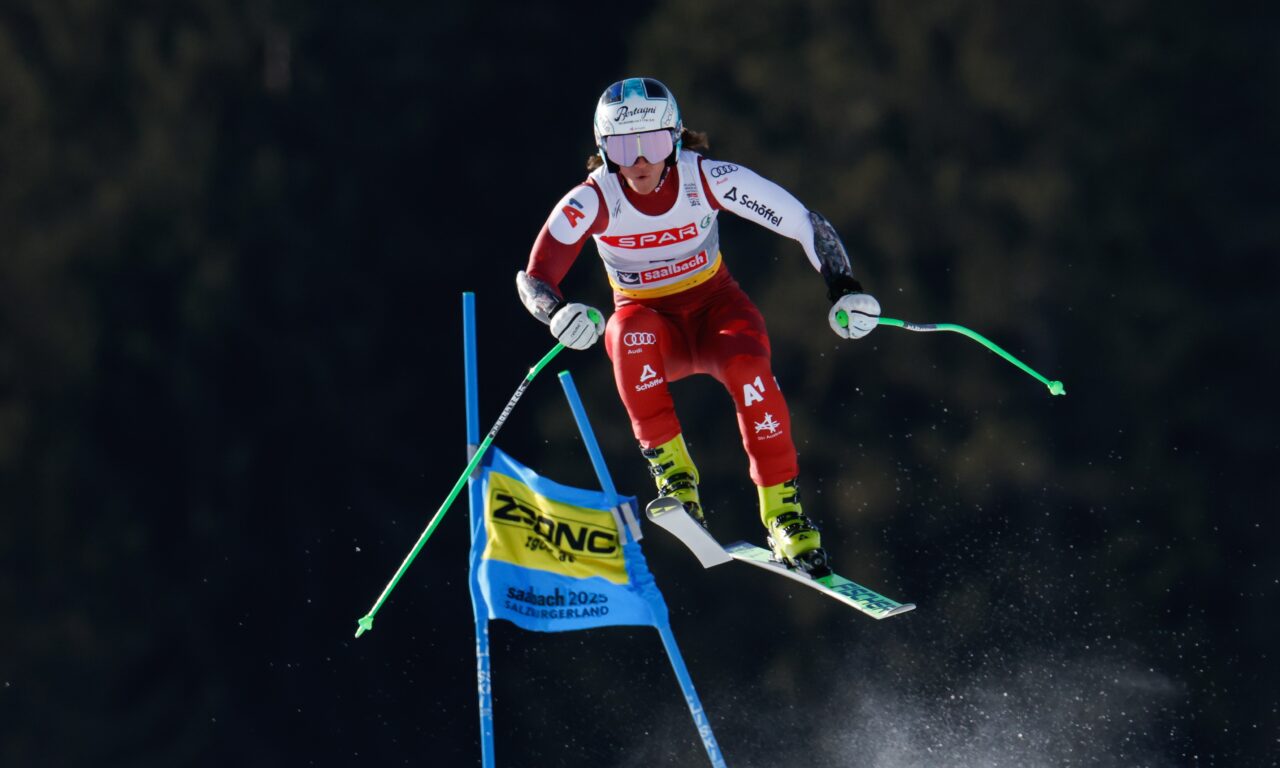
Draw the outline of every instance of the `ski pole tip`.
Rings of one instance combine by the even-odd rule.
[[[367,615],[358,620],[358,628],[354,636],[358,638],[367,631],[371,631],[373,624],[373,616]]]
[[[1065,396],[1066,393],[1064,383],[1056,380],[1048,382],[1047,386],[1051,394],[1056,396],[1061,395]]]

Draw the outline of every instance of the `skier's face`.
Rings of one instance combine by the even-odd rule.
[[[654,191],[661,179],[664,166],[664,162],[652,163],[648,162],[646,158],[640,157],[633,165],[620,167],[619,172],[632,190],[642,195],[646,195]]]

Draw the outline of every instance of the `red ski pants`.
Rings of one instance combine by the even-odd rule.
[[[675,295],[653,299],[633,299],[614,294],[616,311],[607,323],[606,348],[612,362],[616,385],[631,420],[634,434],[644,449],[662,444],[682,432],[667,384],[696,373],[710,374],[723,384],[734,401],[743,444],[749,459],[751,478],[756,485],[769,486],[797,477],[797,458],[790,430],[789,410],[771,372],[769,340],[762,315],[727,272],[703,285]]]

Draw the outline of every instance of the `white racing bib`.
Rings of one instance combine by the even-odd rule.
[[[617,176],[602,166],[590,175],[602,193],[610,221],[605,231],[595,235],[595,242],[613,288],[623,295],[635,298],[649,298],[670,295],[704,283],[716,274],[721,264],[716,211],[705,198],[698,168],[698,153],[683,150],[676,168],[677,176],[664,182],[681,184],[675,205],[662,215],[650,216],[639,212],[626,199]]]
[[[627,297],[646,298],[670,295],[706,282],[718,272],[721,262],[717,209],[705,198],[708,189],[722,209],[799,242],[815,270],[820,270],[820,262],[815,250],[813,228],[807,208],[785,189],[741,165],[706,159],[699,170],[699,154],[685,149],[676,167],[679,176],[664,183],[680,183],[678,198],[670,210],[655,217],[638,212],[624,196],[618,177],[603,166],[591,174],[606,204],[609,222],[605,231],[593,236],[613,288]],[[562,203],[564,221],[558,222],[565,238],[570,237],[583,213],[588,224],[597,212],[593,202],[574,192]],[[570,198],[578,198],[582,206],[580,211]],[[567,243],[554,229],[553,235]]]

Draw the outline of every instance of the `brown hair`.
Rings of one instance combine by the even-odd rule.
[[[704,153],[710,150],[706,132],[695,131],[687,128],[682,128],[681,133],[682,149],[697,151]],[[593,171],[605,164],[597,151],[587,158],[586,167],[588,171]]]

